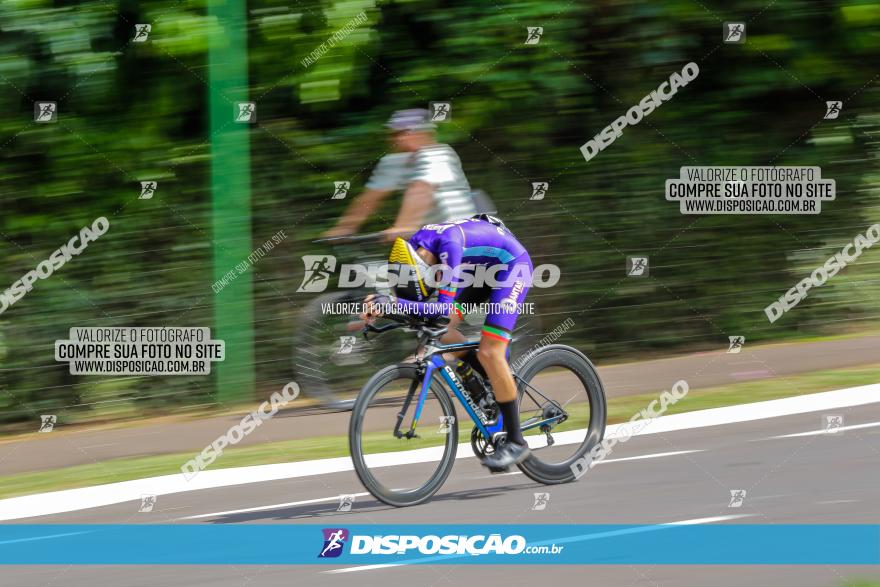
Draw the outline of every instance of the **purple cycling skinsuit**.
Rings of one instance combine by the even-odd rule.
[[[399,307],[406,313],[427,317],[447,316],[452,311],[461,318],[461,304],[490,303],[481,335],[509,342],[523,302],[531,284],[533,266],[527,251],[506,227],[480,218],[472,218],[439,224],[430,224],[423,227],[408,240],[415,249],[421,247],[436,255],[440,264],[452,268],[451,284],[448,273],[441,282],[436,302],[397,300]],[[458,267],[481,266],[486,267],[485,276],[488,281],[494,276],[494,287],[477,283],[456,288],[455,283],[462,283]],[[473,275],[478,276],[484,272],[474,271]]]

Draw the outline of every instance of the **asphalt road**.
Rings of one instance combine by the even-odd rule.
[[[822,429],[822,412],[635,437],[617,445],[608,460],[575,483],[544,488],[518,473],[490,476],[473,457],[459,460],[442,490],[427,504],[403,509],[390,508],[369,497],[358,497],[351,512],[337,512],[338,495],[364,492],[353,472],[347,472],[159,496],[154,512],[138,513],[139,501],[64,514],[19,520],[28,523],[326,524],[336,526],[377,523],[486,523],[549,523],[664,523],[736,514],[746,516],[726,523],[880,523],[880,403],[839,410],[849,428],[840,433],[775,438]],[[3,584],[15,585],[214,585],[436,585],[477,583],[530,586],[547,580],[588,585],[659,586],[795,585],[799,587],[842,586],[848,579],[859,577],[880,581],[880,568],[822,565],[803,567],[775,566],[539,566],[494,567],[443,565],[401,566],[334,575],[330,566],[288,567],[270,565],[214,567],[5,567]],[[549,506],[541,511],[532,510],[535,492],[550,492]],[[729,508],[731,489],[747,490],[741,507]],[[421,465],[399,466],[393,471],[403,480]]]
[[[691,390],[751,380],[785,376],[821,370],[880,363],[880,336],[871,335],[824,341],[753,346],[747,342],[739,354],[728,354],[726,346],[716,351],[698,353],[677,357],[597,367],[608,397],[615,397],[645,393],[659,393],[663,388],[682,378],[687,380]],[[240,420],[246,412],[236,414],[173,422],[131,423],[119,428],[59,427],[50,434],[33,434],[26,437],[0,442],[0,476],[25,472],[101,462],[115,458],[185,452],[198,452]],[[243,446],[324,435],[345,434],[349,420],[349,412],[321,412],[313,410],[300,410],[295,407],[279,413],[237,444]]]

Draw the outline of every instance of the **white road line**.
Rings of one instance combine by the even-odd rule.
[[[824,429],[798,433],[776,436],[771,437],[768,439],[777,439],[803,437],[809,436],[822,435],[834,436],[839,434],[840,432],[850,430],[855,430],[876,427],[880,426],[880,422],[870,423],[846,426],[835,428],[835,432],[830,432]]]
[[[624,457],[616,459],[606,459],[596,463],[600,465],[602,464],[620,462],[658,458],[694,453],[703,452],[703,450],[684,450],[682,451],[676,451],[660,453],[655,453],[628,457]],[[506,476],[524,474],[520,471],[511,471],[506,473],[499,473],[476,477],[474,479],[481,479],[494,478]]]
[[[606,459],[599,462],[598,465],[609,463],[622,462],[638,460],[650,459],[694,453],[703,452],[703,449],[697,450],[688,450],[657,453],[612,459]]]
[[[474,479],[482,479],[497,478],[509,476],[523,475],[522,471],[516,470],[518,471],[510,471],[502,473],[494,473],[487,475],[483,475],[472,478]]]
[[[740,514],[692,519],[665,523],[647,525],[624,529],[551,539],[528,545],[532,546],[569,543],[608,538],[623,535],[663,530],[674,526],[707,524],[754,516],[756,514]],[[387,564],[368,565],[323,571],[322,574],[338,574],[374,570],[384,568],[404,566],[415,564],[422,564],[427,562],[474,556],[469,554],[442,555],[418,558],[397,563]]]
[[[132,501],[140,501],[143,494],[160,495],[345,472],[353,470],[351,458],[347,456],[318,460],[220,469],[204,471],[188,482],[181,473],[109,484],[16,497],[0,500],[0,521],[11,520],[84,510]],[[880,383],[847,389],[664,416],[654,420],[638,432],[638,436],[738,423],[880,402]],[[370,466],[394,466],[437,461],[441,458],[442,447],[371,455]],[[563,432],[554,436],[557,445],[583,441],[582,430]],[[605,438],[621,437],[621,424],[607,426]],[[467,442],[459,445],[458,458],[474,458]],[[530,447],[545,442],[543,437],[531,437]]]
[[[323,574],[336,574],[354,572],[369,570],[375,570],[385,568],[398,567],[413,564],[406,561],[406,563],[392,563],[380,564],[357,567],[353,567],[326,571],[322,571]]]
[[[175,519],[177,520],[186,520],[210,518],[219,516],[270,510],[288,507],[293,507],[325,502],[332,502],[339,499],[340,495],[317,498],[306,500],[232,510],[204,514],[192,515]],[[599,464],[657,458],[701,452],[703,450],[686,450],[682,451],[677,451],[634,456],[615,459],[608,459],[600,462]],[[501,476],[522,475],[522,471],[512,471],[507,473],[475,477],[474,479],[496,478]],[[367,492],[360,492],[352,495],[359,497],[371,495]]]
[[[736,515],[728,515],[693,519],[667,523],[669,525],[696,525],[712,523],[732,520],[755,516],[757,514],[740,514]]]
[[[317,503],[328,502],[339,500],[340,495],[334,496],[291,502],[233,510],[204,514],[194,515],[178,518],[175,520],[184,520],[208,518],[218,516],[263,511],[287,507],[292,507]],[[368,492],[352,494],[356,497],[368,496]]]
[[[862,500],[850,499],[842,499],[838,500],[831,500],[814,502],[817,504],[826,505],[830,505],[850,503],[856,503]]]

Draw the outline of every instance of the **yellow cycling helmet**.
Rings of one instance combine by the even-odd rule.
[[[430,267],[417,253],[413,245],[399,236],[394,242],[388,258],[389,268],[389,276],[396,276],[396,284],[392,289],[399,298],[415,301],[423,301],[430,297],[435,289],[426,283],[425,278],[429,275]]]

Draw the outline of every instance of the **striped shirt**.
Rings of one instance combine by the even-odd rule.
[[[433,186],[433,207],[423,223],[438,223],[469,217],[477,213],[468,181],[463,171],[459,157],[448,144],[435,144],[423,148],[413,153],[392,153],[384,156],[378,163],[366,185],[368,189],[393,190],[405,190],[408,185],[415,181],[423,181]]]

